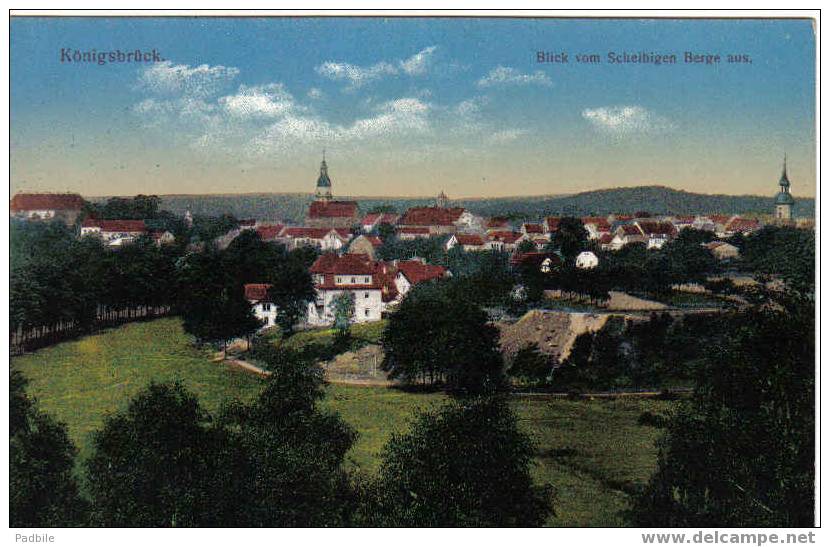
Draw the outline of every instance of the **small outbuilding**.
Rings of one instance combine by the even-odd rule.
[[[587,251],[583,251],[577,255],[575,263],[576,267],[582,269],[592,269],[598,266],[599,260],[597,256],[593,252]]]

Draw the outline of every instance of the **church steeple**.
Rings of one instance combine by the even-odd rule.
[[[782,172],[779,182],[780,190],[776,196],[775,201],[775,217],[778,222],[788,222],[792,217],[792,209],[795,203],[794,199],[790,193],[790,183],[787,172],[787,159],[785,154]]]
[[[323,152],[323,157],[320,168],[320,174],[317,181],[315,195],[316,199],[326,201],[332,199],[331,182],[327,170],[327,164],[325,158],[325,149]]]
[[[782,173],[779,183],[782,191],[789,191],[790,182],[787,175],[787,158],[785,153],[784,158]]]

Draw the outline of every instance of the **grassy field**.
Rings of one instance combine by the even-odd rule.
[[[261,387],[261,380],[210,361],[208,355],[190,346],[177,319],[162,319],[151,322],[136,323],[13,359],[11,364],[22,371],[30,381],[29,390],[39,401],[41,408],[66,424],[83,457],[88,455],[90,433],[100,427],[107,414],[124,407],[131,396],[152,380],[163,381],[178,379],[195,392],[208,410],[216,411],[224,401],[237,397],[245,400],[255,396]],[[513,405],[523,428],[537,440],[538,454],[533,471],[535,480],[553,485],[556,493],[555,505],[557,513],[548,523],[555,526],[625,526],[621,513],[627,505],[629,487],[648,478],[655,465],[654,441],[660,431],[636,423],[643,410],[666,411],[672,402],[632,399],[572,401],[542,397],[515,398]],[[444,395],[407,393],[392,389],[331,385],[324,405],[340,413],[361,435],[348,456],[349,464],[369,473],[377,467],[377,454],[392,433],[405,431],[413,412],[440,404]]]

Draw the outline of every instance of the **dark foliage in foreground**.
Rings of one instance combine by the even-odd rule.
[[[532,441],[519,430],[516,418],[503,398],[490,396],[451,401],[439,410],[418,415],[407,434],[393,436],[384,449],[378,478],[365,485],[362,495],[363,502],[358,520],[361,524],[374,526],[429,527],[540,526],[552,512],[549,489],[534,486],[530,474],[534,449]]]
[[[11,527],[62,527],[84,525],[86,517],[86,505],[79,495],[78,486],[73,476],[73,462],[77,451],[69,439],[65,426],[37,409],[34,401],[25,394],[26,380],[19,372],[12,370],[10,374],[10,386],[9,517]]]
[[[631,517],[640,526],[704,527],[708,526],[805,527],[814,525],[814,448],[815,402],[814,303],[810,298],[792,295],[767,295],[773,301],[734,315],[732,324],[710,343],[708,355],[700,371],[694,396],[669,420],[667,432],[661,443],[657,472],[634,504]]]

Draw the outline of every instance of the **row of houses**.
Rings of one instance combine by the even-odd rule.
[[[128,244],[143,236],[148,236],[159,246],[174,243],[175,237],[171,232],[164,230],[149,230],[143,220],[111,220],[85,219],[81,225],[80,232],[80,237],[91,236],[101,239],[109,247],[119,247]]]
[[[316,298],[308,304],[306,323],[310,326],[327,326],[334,322],[334,301],[343,293],[351,293],[354,303],[353,322],[358,323],[380,320],[386,312],[394,310],[414,285],[452,275],[444,267],[428,264],[422,259],[378,261],[365,254],[340,254],[329,252],[321,255],[309,269],[316,291]],[[268,298],[269,284],[248,284],[244,286],[246,299],[251,303],[255,316],[263,322],[263,329],[276,325],[277,308]]]

